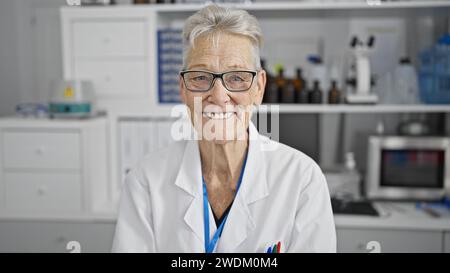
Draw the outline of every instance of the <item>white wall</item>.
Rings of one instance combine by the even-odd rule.
[[[0,116],[14,114],[15,105],[20,102],[35,102],[46,103],[48,98],[50,82],[62,77],[61,37],[59,13],[59,7],[67,4],[64,0],[0,0]]]
[[[14,110],[14,105],[19,101],[20,93],[18,76],[19,72],[18,63],[18,55],[19,53],[17,48],[18,42],[18,36],[17,25],[15,22],[16,9],[14,0],[2,0],[0,3],[0,115],[6,115],[12,113]]]

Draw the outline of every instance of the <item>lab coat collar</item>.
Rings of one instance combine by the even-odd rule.
[[[267,180],[265,175],[266,165],[263,149],[264,141],[254,125],[250,122],[249,127],[249,146],[246,165],[241,186],[235,199],[222,234],[220,241],[217,247],[217,252],[232,252],[249,234],[255,227],[255,222],[248,206],[248,205],[266,197],[269,193]],[[203,222],[203,203],[201,163],[198,142],[192,140],[187,142],[179,171],[176,179],[175,184],[186,192],[194,197],[192,201],[186,204],[187,209],[184,218],[184,220],[200,240],[202,248],[204,243]]]

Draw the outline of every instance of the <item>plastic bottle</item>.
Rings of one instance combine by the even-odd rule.
[[[419,102],[418,82],[416,72],[414,67],[410,62],[409,58],[405,57],[400,59],[399,64],[396,68],[394,72],[394,88],[395,96],[393,96],[394,103],[403,104],[415,104]]]
[[[328,90],[329,86],[328,77],[328,73],[326,68],[322,61],[321,57],[317,55],[311,55],[307,58],[311,65],[309,79],[313,84],[315,80],[319,81],[320,85],[324,90]]]
[[[347,196],[351,198],[352,199],[357,200],[360,198],[361,194],[361,185],[360,187],[361,178],[359,173],[357,169],[356,163],[355,156],[353,152],[347,152],[345,155],[345,164],[344,162],[346,180],[343,185],[343,192],[347,194]]]

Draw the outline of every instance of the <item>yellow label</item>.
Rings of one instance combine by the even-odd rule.
[[[74,96],[74,92],[72,88],[70,87],[66,87],[64,91],[64,97],[69,98],[73,97]]]

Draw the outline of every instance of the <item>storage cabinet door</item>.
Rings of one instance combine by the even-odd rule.
[[[81,247],[81,252],[110,252],[115,228],[115,223],[92,223],[70,222],[25,221],[8,221],[4,220],[0,222],[0,252],[71,252],[66,248],[68,242],[73,241],[79,242]]]
[[[337,231],[337,244],[338,252],[371,252],[372,246],[378,244],[379,242],[380,252],[418,252],[422,253],[427,252],[437,253],[442,251],[442,232],[426,231],[392,230],[370,229],[346,229],[339,228]],[[367,244],[372,241],[376,242],[368,245]]]

